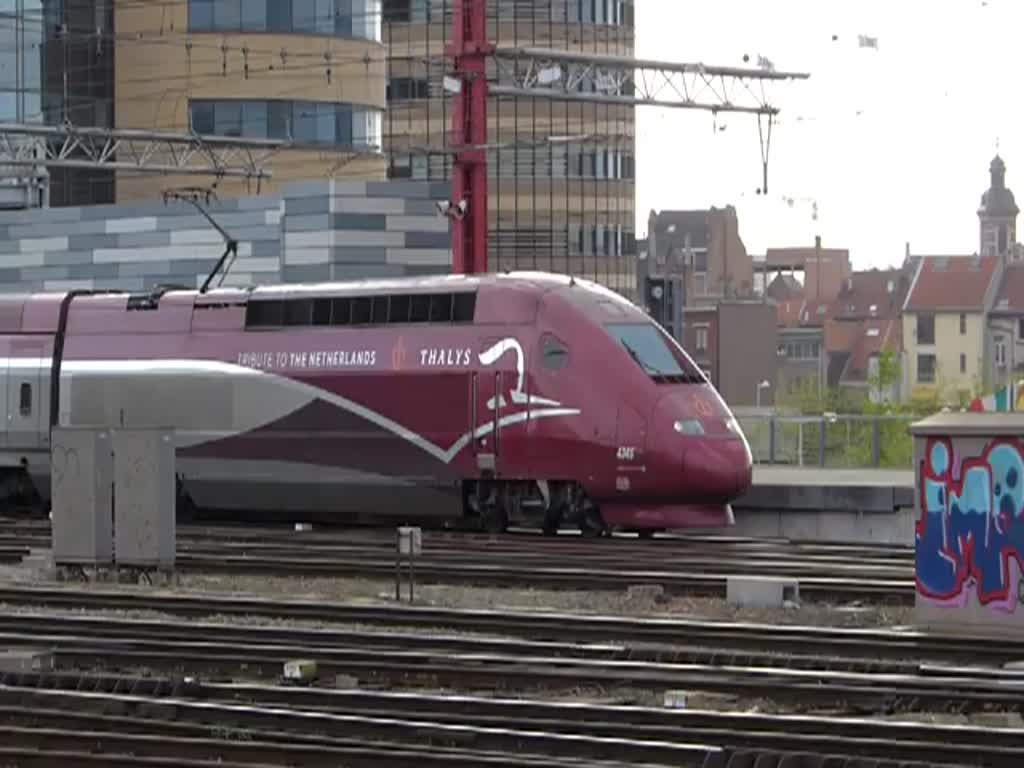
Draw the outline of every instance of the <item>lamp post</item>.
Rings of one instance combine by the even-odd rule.
[[[759,410],[761,403],[761,391],[770,387],[771,386],[770,382],[766,380],[763,380],[757,384],[756,391],[756,406]]]

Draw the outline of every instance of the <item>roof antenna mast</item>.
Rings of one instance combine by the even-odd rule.
[[[164,190],[163,197],[165,205],[171,199],[190,203],[204,216],[213,228],[217,230],[225,242],[225,250],[207,277],[199,290],[200,294],[206,293],[214,277],[223,269],[223,273],[218,284],[219,288],[238,255],[238,241],[232,237],[217,222],[203,206],[207,205],[216,200],[216,194],[213,189],[198,187],[184,187],[178,189]]]

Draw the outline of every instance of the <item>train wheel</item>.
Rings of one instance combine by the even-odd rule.
[[[504,509],[500,505],[492,504],[487,504],[481,511],[481,521],[484,531],[491,534],[498,534],[503,533],[507,530],[508,524],[508,519]]]
[[[563,517],[563,507],[560,506],[546,511],[542,527],[544,535],[552,536],[557,534]]]
[[[604,522],[598,509],[592,505],[588,505],[583,511],[580,524],[580,528],[582,535],[588,538],[596,538],[608,533],[607,527]]]

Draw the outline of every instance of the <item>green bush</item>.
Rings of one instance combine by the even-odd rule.
[[[879,396],[875,403],[870,396],[860,392],[824,388],[820,392],[816,382],[811,381],[780,396],[778,405],[783,412],[803,416],[822,416],[827,413],[837,414],[836,422],[825,421],[825,466],[866,467],[874,466],[875,424],[877,419],[879,454],[879,466],[885,468],[908,468],[912,465],[913,443],[908,427],[912,422],[938,411],[940,407],[938,396],[915,400],[908,403],[887,402]],[[868,382],[869,393],[880,395],[891,390],[892,385],[900,380],[899,359],[891,349],[885,349],[879,358],[878,369]],[[803,424],[804,463],[814,465],[820,462],[822,422]],[[776,446],[796,445],[797,437],[789,435],[799,431],[799,425],[778,423]],[[868,417],[864,419],[843,418],[858,416]],[[757,428],[767,430],[769,426],[765,424]]]

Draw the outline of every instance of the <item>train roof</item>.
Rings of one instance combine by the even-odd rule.
[[[288,283],[247,287],[219,287],[201,294],[197,288],[165,286],[142,292],[112,291],[83,292],[75,301],[75,305],[84,308],[90,306],[114,309],[118,307],[155,309],[177,307],[179,311],[194,303],[206,306],[226,304],[239,305],[263,299],[268,301],[295,298],[372,296],[394,294],[474,293],[481,290],[502,292],[507,290],[518,295],[556,291],[567,297],[577,298],[577,305],[595,304],[594,299],[617,305],[623,310],[638,309],[619,294],[595,282],[573,276],[533,271],[519,271],[478,275],[434,275],[310,283]],[[50,332],[56,329],[60,305],[69,292],[0,294],[0,333]]]
[[[257,286],[252,288],[220,288],[206,292],[208,296],[247,296],[255,298],[269,297],[280,298],[292,296],[338,296],[371,295],[397,292],[408,293],[467,292],[489,287],[512,288],[531,290],[548,290],[577,286],[625,301],[620,295],[592,281],[571,276],[537,271],[517,271],[504,273],[491,273],[484,275],[435,275],[311,283],[287,283]]]

